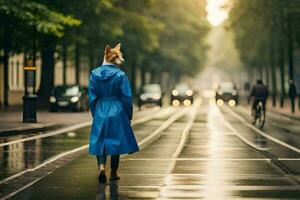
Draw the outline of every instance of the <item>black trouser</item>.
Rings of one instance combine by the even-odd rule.
[[[115,171],[118,169],[119,165],[120,155],[112,155],[111,158],[111,168],[114,172]],[[106,165],[107,156],[96,156],[97,158],[98,168],[100,164]]]
[[[290,98],[291,104],[291,112],[294,113],[295,111],[295,97],[291,97],[293,98]]]
[[[263,110],[266,111],[266,99],[263,99],[255,98],[252,104],[252,110],[256,110],[256,108],[259,102],[261,101],[263,105]]]

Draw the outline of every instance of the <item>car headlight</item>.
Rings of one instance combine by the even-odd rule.
[[[192,96],[193,95],[193,91],[191,90],[187,90],[186,93],[187,96]]]
[[[235,90],[233,90],[232,93],[233,96],[236,96],[237,95],[237,91]]]
[[[155,95],[153,95],[153,99],[158,100],[161,98],[161,95],[157,94]]]
[[[177,90],[173,90],[172,93],[173,96],[178,96],[179,92]]]
[[[72,97],[70,101],[73,103],[75,103],[79,101],[79,97],[75,96],[73,97]]]
[[[140,99],[144,101],[145,100],[147,99],[147,95],[143,94],[141,94],[140,97]]]
[[[218,92],[218,95],[223,95],[223,91],[222,90],[218,90],[217,94]]]
[[[49,100],[51,103],[55,103],[56,102],[56,98],[54,96],[50,96]]]

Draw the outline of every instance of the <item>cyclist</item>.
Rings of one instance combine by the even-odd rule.
[[[262,80],[257,80],[256,84],[253,87],[250,94],[250,98],[253,97],[254,99],[252,105],[252,115],[253,117],[256,112],[256,108],[258,103],[261,101],[263,105],[263,113],[265,113],[266,109],[266,101],[269,94],[267,86],[264,85]]]

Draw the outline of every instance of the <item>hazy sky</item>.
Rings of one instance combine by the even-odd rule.
[[[207,19],[213,26],[217,26],[219,25],[228,18],[228,14],[229,10],[225,8],[224,7],[228,4],[228,0],[206,0],[207,2],[206,8],[207,14]]]

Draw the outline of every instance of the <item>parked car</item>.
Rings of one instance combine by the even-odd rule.
[[[227,103],[229,106],[234,107],[237,103],[238,105],[238,92],[236,88],[232,82],[224,82],[220,84],[216,92],[216,97],[215,95],[217,105],[220,106],[221,106],[225,103]]]
[[[176,106],[180,106],[178,105],[182,104],[186,106],[190,106],[189,105],[193,104],[193,98],[194,94],[193,90],[189,87],[189,85],[184,83],[180,83],[179,85],[178,83],[172,91],[171,94],[171,105]]]
[[[85,87],[80,86],[76,85],[60,85],[62,86],[57,86],[52,90],[51,95],[49,99],[50,103],[50,110],[51,112],[55,112],[62,109],[67,109],[73,111],[82,111],[87,110],[89,109],[88,94],[87,88]]]
[[[155,104],[161,107],[162,107],[162,101],[163,93],[160,85],[158,84],[147,84],[143,86],[142,86],[139,93],[138,98],[138,104],[139,110],[143,105],[148,104]]]

